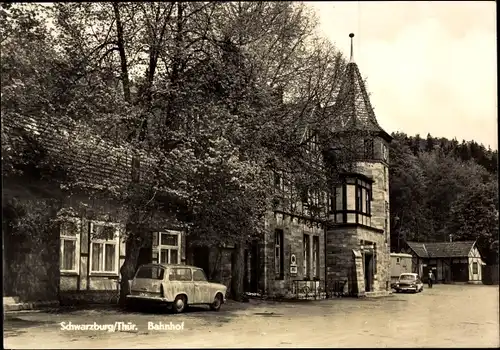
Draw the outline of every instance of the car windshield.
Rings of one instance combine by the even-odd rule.
[[[136,275],[136,278],[147,279],[153,279],[162,280],[164,276],[164,273],[165,269],[159,266],[142,266],[139,270]]]
[[[415,280],[416,278],[416,276],[414,275],[401,275],[400,278],[400,280]]]

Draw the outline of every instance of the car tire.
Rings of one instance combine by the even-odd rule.
[[[182,313],[186,308],[186,298],[182,295],[180,295],[175,298],[175,299],[172,306],[172,310],[176,313]]]
[[[219,292],[215,297],[213,302],[214,303],[210,304],[210,309],[213,311],[219,311],[221,307],[222,303],[222,296]]]

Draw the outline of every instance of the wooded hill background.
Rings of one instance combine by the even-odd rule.
[[[483,146],[474,141],[461,141],[433,137],[429,134],[425,139],[419,135],[409,136],[403,133],[394,133],[391,148],[390,187],[390,201],[392,229],[391,234],[393,251],[398,249],[398,239],[435,242],[452,240],[478,240],[478,246],[488,262],[494,262],[498,257],[498,151]]]

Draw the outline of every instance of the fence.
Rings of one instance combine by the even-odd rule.
[[[314,281],[300,280],[292,281],[292,293],[296,299],[303,300],[313,300],[330,298],[348,296],[350,295],[349,290],[347,287],[347,280],[329,280],[327,283],[323,280]]]

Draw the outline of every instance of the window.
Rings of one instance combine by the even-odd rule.
[[[164,264],[180,264],[180,237],[181,233],[176,231],[166,231],[159,233],[159,242],[158,246],[159,252],[159,263]]]
[[[193,281],[207,281],[206,275],[205,274],[203,270],[199,269],[193,271]]]
[[[118,274],[119,256],[119,225],[115,223],[99,222],[92,222],[90,226],[91,240],[90,258],[91,262],[91,272],[109,273]]]
[[[339,211],[345,210],[343,198],[344,188],[346,188],[342,185],[338,185],[340,186],[335,187],[333,191],[331,200],[330,205],[330,209],[332,213],[336,213],[334,212]]]
[[[310,239],[309,235],[305,234],[303,236],[303,242],[304,262],[304,277],[309,277],[310,273],[310,262],[309,264],[310,258],[310,254],[309,250],[310,248],[310,244],[309,239]]]
[[[366,197],[366,214],[371,215],[371,191],[370,189],[366,189],[366,193],[365,191]]]
[[[364,140],[364,157],[368,159],[372,159],[374,156],[374,140],[370,138]]]
[[[283,230],[277,229],[275,231],[275,274],[277,279],[283,279],[284,277],[284,248],[283,239],[284,237]]]
[[[320,272],[320,268],[319,249],[319,236],[313,236],[313,267],[314,269],[313,274],[315,277],[319,277]]]
[[[362,188],[358,186],[357,187],[357,191],[356,206],[356,210],[359,212],[363,212],[362,197],[363,199],[362,192]]]
[[[358,180],[358,184],[356,186],[356,211],[360,214],[371,215],[371,185],[365,182]]]
[[[473,274],[478,274],[478,264],[477,262],[473,262]]]
[[[192,276],[191,269],[189,268],[170,268],[169,279],[171,281],[190,281],[192,280]]]
[[[321,198],[320,191],[318,190],[312,190],[311,197],[311,204],[316,207],[319,207],[320,205],[320,196]]]
[[[399,264],[400,264],[400,258],[396,258],[396,263]]]
[[[80,220],[76,219],[69,219],[66,221],[61,223],[60,230],[60,271],[62,272],[79,273],[80,247]]]
[[[136,278],[145,279],[150,279],[163,280],[164,276],[164,268],[157,266],[144,266],[139,269],[139,270],[136,275]]]

